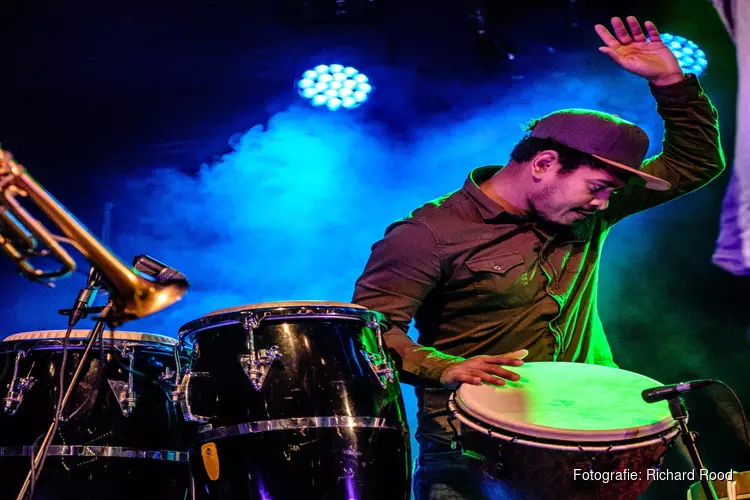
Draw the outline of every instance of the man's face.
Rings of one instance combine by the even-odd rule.
[[[572,170],[560,171],[561,164],[554,160],[537,180],[537,188],[531,200],[533,208],[538,216],[549,222],[562,225],[570,225],[596,212],[607,208],[610,197],[619,189],[625,186],[625,182],[608,169],[602,168],[593,168],[587,165],[582,165]]]

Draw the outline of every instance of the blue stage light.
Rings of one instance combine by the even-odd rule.
[[[674,35],[667,33],[661,34],[662,41],[668,46],[677,59],[682,70],[686,73],[691,73],[697,76],[703,73],[707,66],[707,60],[705,52],[698,47],[695,43],[683,37]]]
[[[337,110],[341,108],[351,109],[359,106],[367,100],[373,89],[368,77],[353,67],[346,67],[340,64],[333,64],[329,65],[318,65],[313,69],[305,71],[296,83],[299,94],[304,98],[309,100],[313,106],[320,107],[325,106],[331,110]]]

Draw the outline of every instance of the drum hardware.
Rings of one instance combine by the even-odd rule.
[[[457,419],[456,416],[456,412],[449,407],[444,413],[447,415],[447,422],[452,432],[450,446],[452,450],[456,450],[460,445],[460,434],[459,429],[457,429],[454,423]]]
[[[205,423],[204,420],[198,418],[192,414],[189,404],[185,397],[187,392],[192,375],[189,369],[183,370],[181,358],[183,344],[179,340],[174,346],[172,350],[172,354],[175,364],[175,370],[172,374],[170,368],[166,366],[165,373],[160,376],[160,380],[167,384],[171,389],[169,393],[169,398],[173,407],[179,406],[183,417],[187,421],[192,422]]]
[[[113,380],[107,381],[120,406],[123,416],[127,417],[132,413],[136,405],[136,395],[134,391],[134,366],[135,358],[131,348],[126,345],[121,351],[123,357],[129,360],[128,375],[128,382]]]
[[[12,379],[8,386],[7,394],[3,399],[4,403],[3,408],[4,412],[14,415],[23,401],[25,394],[35,383],[36,379],[29,374],[27,377],[18,377],[18,369],[19,361],[26,356],[26,351],[19,351],[16,355]]]
[[[204,416],[193,413],[189,396],[188,398],[190,384],[193,377],[198,378],[210,378],[210,373],[196,372],[186,369],[181,377],[177,385],[171,394],[172,404],[179,404],[183,417],[187,421],[202,424],[210,421],[213,417]]]
[[[361,351],[382,387],[385,388],[387,384],[393,382],[395,377],[395,372],[388,360],[383,344],[381,326],[375,319],[371,319],[365,324],[374,331],[377,339],[378,353],[374,353],[364,350]]]
[[[378,379],[381,386],[385,388],[387,384],[394,381],[394,371],[386,359],[380,354],[372,353],[362,350],[362,353],[365,357],[371,369]]]
[[[507,471],[504,463],[503,448],[503,444],[497,444],[494,454],[490,459],[470,449],[461,447],[461,454],[482,463],[483,469],[489,467],[492,469],[485,472],[490,474],[496,479],[503,480]],[[454,450],[458,449],[461,445],[460,420],[458,429],[455,423],[457,419],[456,415],[458,410],[449,402],[447,410],[434,413],[434,417],[447,415],[447,422],[452,432],[450,447]],[[491,429],[487,429],[487,436],[493,439],[493,433]],[[513,437],[510,442],[515,441],[515,437]]]
[[[183,339],[179,339],[173,349],[173,355],[175,362],[176,370],[174,375],[173,388],[170,394],[170,398],[173,406],[179,406],[184,419],[189,422],[203,424],[209,422],[211,417],[206,417],[195,414],[192,410],[189,398],[187,397],[192,377],[207,378],[209,375],[205,373],[193,373],[191,367],[183,368],[180,357],[181,350],[184,346]],[[191,360],[197,359],[198,355],[197,350],[192,353]]]
[[[257,434],[276,431],[286,431],[291,430],[308,431],[312,429],[330,428],[343,429],[385,429],[408,433],[408,429],[401,425],[393,425],[383,418],[365,417],[332,416],[330,417],[314,417],[265,420],[220,427],[215,429],[210,426],[205,426],[199,429],[197,434],[201,441],[208,441],[252,434]]]
[[[173,348],[173,356],[175,363],[175,371],[172,377],[173,378],[172,383],[174,389],[179,385],[180,381],[180,374],[182,370],[181,355],[181,351],[182,343],[178,341]],[[168,366],[166,370],[165,379],[170,378],[169,370]]]
[[[48,448],[47,456],[69,457],[125,458],[154,460],[158,461],[181,462],[187,462],[187,455],[185,452],[170,450],[143,450],[131,448],[110,446],[84,445],[53,445]],[[31,456],[35,451],[32,446],[21,446],[17,447],[5,447],[0,449],[0,457],[8,457]]]
[[[281,359],[282,356],[277,345],[270,346],[266,349],[261,349],[256,351],[254,332],[258,327],[259,323],[257,319],[252,315],[248,315],[242,322],[242,326],[248,335],[248,347],[249,353],[245,355],[239,355],[238,360],[241,366],[251,383],[255,391],[259,391],[262,387],[269,368],[277,359]]]
[[[174,390],[175,386],[175,379],[179,371],[173,371],[168,367],[166,367],[164,373],[159,376],[159,380],[163,383],[169,386]]]

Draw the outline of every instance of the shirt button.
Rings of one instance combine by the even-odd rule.
[[[496,266],[493,266],[495,270],[499,270],[498,271],[502,270],[502,267],[498,265],[494,265]]]

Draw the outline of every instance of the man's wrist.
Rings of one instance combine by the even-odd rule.
[[[439,384],[445,370],[454,364],[462,362],[465,358],[446,354],[429,347],[419,347],[415,351],[428,351],[427,355],[422,361],[416,371],[416,375],[420,378],[433,381]]]
[[[681,105],[697,98],[703,91],[703,90],[695,74],[687,73],[683,79],[670,85],[658,86],[649,82],[649,87],[652,94],[656,100],[658,105]]]
[[[657,78],[653,80],[649,80],[650,83],[655,86],[660,87],[671,85],[682,81],[686,79],[686,75],[683,73],[678,73],[669,75]]]

